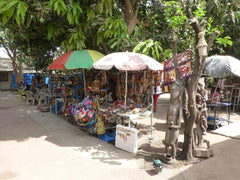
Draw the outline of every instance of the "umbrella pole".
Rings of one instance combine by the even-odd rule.
[[[151,94],[152,103],[151,108],[151,136],[148,138],[152,140],[153,138],[153,109],[154,105],[153,94]]]
[[[86,90],[86,86],[85,73],[84,68],[83,70],[83,74],[84,86],[85,98],[87,95]]]
[[[126,109],[126,105],[127,95],[127,76],[128,74],[126,70],[126,72],[125,85],[125,103],[124,104]]]
[[[153,88],[151,85],[151,136],[149,138],[151,141],[153,138],[153,117],[154,103],[153,92]],[[153,79],[153,73],[151,70],[151,79]]]

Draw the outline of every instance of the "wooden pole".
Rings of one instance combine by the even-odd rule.
[[[128,74],[126,70],[126,72],[125,85],[125,103],[124,104],[126,109],[126,105],[127,95],[127,78]]]
[[[84,68],[83,70],[83,74],[84,86],[85,98],[87,95],[86,90],[86,86],[85,73]]]

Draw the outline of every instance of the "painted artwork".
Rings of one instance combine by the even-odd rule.
[[[178,62],[182,78],[186,79],[190,77],[192,73],[192,61],[191,63],[192,52],[191,50],[187,50],[179,54],[178,55]],[[165,61],[164,64],[164,85],[169,85],[174,81],[176,80],[176,74],[175,74],[173,58],[170,59]]]

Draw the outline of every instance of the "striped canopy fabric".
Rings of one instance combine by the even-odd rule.
[[[92,64],[96,62],[101,58],[105,56],[101,53],[97,51],[93,50],[84,50],[80,51],[76,50],[77,51],[70,51],[72,52],[65,53],[58,58],[49,66],[49,70],[54,70],[59,69],[57,70],[70,69],[88,69],[92,68]]]

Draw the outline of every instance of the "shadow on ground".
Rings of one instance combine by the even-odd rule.
[[[239,150],[240,148],[240,140],[233,139],[229,139],[212,145],[211,147],[214,151],[214,156],[209,158],[202,158],[199,163],[196,163],[192,165],[186,165],[190,167],[183,171],[179,174],[169,179],[174,180],[180,180],[182,179],[186,180],[190,180],[194,177],[196,178],[193,178],[197,180],[212,179],[224,180],[227,179],[239,179],[239,173],[240,159],[238,158],[240,154]]]
[[[36,106],[28,105],[23,101],[19,103],[16,96],[14,97],[9,97],[9,94],[5,94],[5,92],[0,92],[0,105],[1,109],[0,114],[0,142],[14,141],[21,142],[27,141],[31,139],[42,139],[49,142],[61,147],[66,147],[71,149],[75,152],[86,153],[86,157],[89,156],[89,158],[113,165],[118,165],[122,164],[121,160],[125,160],[136,159],[136,154],[129,153],[122,150],[116,148],[111,144],[103,141],[81,130],[64,119],[50,112],[43,113],[36,110]]]

